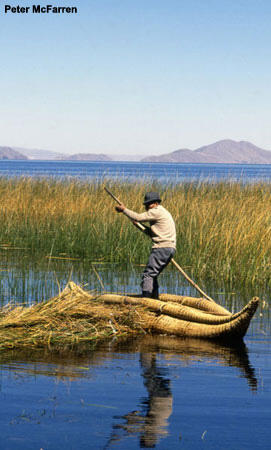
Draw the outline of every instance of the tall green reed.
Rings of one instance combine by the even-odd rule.
[[[177,252],[175,258],[190,275],[206,281],[216,280],[247,285],[267,286],[271,284],[270,268],[271,264],[271,183],[247,184],[228,182],[210,183],[187,183],[167,185],[160,185],[156,182],[132,183],[107,180],[108,186],[129,208],[138,211],[143,211],[142,199],[147,190],[159,190],[163,199],[163,204],[172,214],[176,222],[177,236]],[[9,179],[1,178],[0,183],[0,244],[26,248],[34,253],[58,255],[63,252],[68,256],[108,261],[144,263],[150,249],[150,241],[132,225],[126,217],[114,211],[114,201],[103,191],[104,180],[89,182],[69,180],[58,181],[54,179]]]

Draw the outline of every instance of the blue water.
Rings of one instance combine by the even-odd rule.
[[[184,340],[160,336],[144,338],[130,343],[119,345],[113,342],[95,352],[88,352],[83,356],[70,354],[52,355],[36,351],[28,354],[11,351],[0,354],[1,371],[0,376],[0,446],[2,450],[37,449],[51,450],[64,449],[119,449],[123,450],[144,448],[173,449],[266,450],[270,448],[271,354],[270,341],[262,341],[261,336],[248,334],[245,346],[229,348],[219,344],[198,340]]]
[[[97,162],[75,161],[16,161],[2,160],[0,163],[0,176],[5,176],[9,177],[18,176],[51,177],[74,177],[82,179],[94,178],[98,179],[105,178],[122,178],[126,180],[154,179],[163,182],[170,182],[175,183],[183,181],[196,180],[227,180],[248,182],[257,181],[271,181],[271,165],[226,164],[201,164],[151,163],[129,162]]]

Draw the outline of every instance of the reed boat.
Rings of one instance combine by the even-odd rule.
[[[158,300],[147,298],[142,298],[134,294],[125,295],[87,291],[70,281],[65,289],[56,296],[46,301],[29,306],[6,305],[0,309],[0,350],[20,348],[38,348],[45,347],[62,349],[71,346],[86,344],[95,345],[99,342],[113,338],[127,338],[142,335],[167,335],[185,338],[198,338],[212,340],[222,340],[228,344],[239,341],[243,338],[259,303],[259,299],[255,297],[240,311],[234,314],[215,302],[207,299],[165,294],[161,294]]]
[[[217,339],[231,341],[242,339],[246,333],[251,320],[257,309],[259,302],[259,298],[255,297],[240,311],[234,314],[216,303],[205,299],[167,294],[161,294],[158,300],[147,298],[136,297],[136,295],[103,294],[98,299],[108,304],[123,304],[144,307],[145,312],[141,311],[140,316],[140,324],[143,329],[149,333],[158,333],[183,337],[201,338],[210,339]]]

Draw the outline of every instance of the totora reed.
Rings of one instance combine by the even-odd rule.
[[[254,297],[240,312],[233,314],[215,303],[203,299],[165,294],[161,295],[160,301],[132,296],[123,296],[115,294],[95,294],[86,291],[71,281],[60,294],[46,302],[27,307],[7,305],[0,310],[0,349],[31,347],[47,347],[60,350],[69,347],[84,343],[95,344],[113,337],[118,338],[130,337],[144,333],[152,334],[165,334],[186,337],[213,339],[221,339],[228,342],[240,340],[245,335],[260,300]]]
[[[106,184],[129,208],[139,211],[143,210],[142,201],[145,192],[150,190],[159,191],[164,205],[171,213],[176,223],[177,237],[176,260],[192,278],[199,282],[216,283],[218,279],[222,284],[229,283],[234,290],[241,286],[261,290],[271,287],[271,183],[248,184],[225,182],[212,183],[205,182],[162,185],[153,182],[131,183],[121,181],[117,183],[111,180],[106,180]],[[116,214],[110,198],[104,193],[104,180],[87,182],[74,180],[36,179],[26,178],[0,178],[0,249],[5,250],[19,248],[21,252],[30,252],[40,257],[64,255],[90,261],[101,260],[105,262],[141,264],[145,262],[149,252],[150,241],[135,230],[133,225]]]

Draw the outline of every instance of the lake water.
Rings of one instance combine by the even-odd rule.
[[[241,345],[231,347],[202,340],[178,339],[163,336],[151,337],[147,336],[127,342],[113,340],[95,349],[81,348],[76,351],[58,354],[45,350],[0,351],[0,448],[9,450],[30,449],[124,449],[154,448],[161,449],[212,449],[216,450],[269,449],[271,437],[270,425],[271,378],[270,299],[268,293],[261,293],[262,302]],[[2,305],[10,301],[29,305],[57,294],[70,279],[91,289],[102,290],[97,272],[107,291],[139,292],[139,280],[142,267],[130,265],[126,267],[78,260],[44,258],[37,260],[19,250],[0,249],[0,298]],[[126,173],[118,163],[36,162],[17,162],[1,161],[0,174],[4,176],[67,176],[83,178],[108,175],[110,169],[115,176],[119,174],[132,179],[140,168],[136,163],[123,163]],[[146,165],[144,169],[150,168],[149,176],[159,180],[168,178],[168,166],[174,166],[171,179],[203,178],[228,179],[225,170],[237,169],[239,179],[247,180],[270,179],[270,166],[246,167],[246,175],[239,166],[217,168],[216,175],[204,171],[208,165],[192,165],[191,172],[188,165]],[[200,286],[221,304],[234,312],[242,308],[255,292],[234,291],[220,284],[216,286]],[[197,295],[174,269],[168,268],[161,276],[161,291]],[[200,170],[201,175],[195,175],[195,170]]]
[[[81,348],[77,351],[58,354],[49,351],[28,349],[19,351],[11,350],[0,352],[0,448],[9,450],[30,449],[123,449],[155,448],[160,449],[176,448],[193,449],[268,449],[271,436],[270,426],[271,370],[270,307],[261,305],[250,326],[243,345],[235,347],[201,340],[179,339],[163,336],[144,337],[126,342],[111,341],[95,349]],[[24,254],[5,252],[1,260],[1,300],[3,305],[9,300],[29,305],[58,293],[70,278],[76,282],[87,285],[86,289],[102,289],[95,273],[88,263],[75,260],[34,260]],[[123,267],[96,263],[95,268],[107,291],[139,292],[140,266]],[[234,292],[226,288],[201,286],[222,305],[233,311],[241,309],[254,293]],[[183,294],[196,294],[173,268],[168,268],[161,276],[161,290]]]
[[[2,160],[0,163],[0,176],[6,176],[10,177],[14,176],[59,177],[75,177],[81,179],[94,178],[98,179],[105,178],[115,179],[120,178],[132,181],[143,179],[149,179],[158,180],[162,182],[177,182],[193,180],[235,180],[247,182],[260,181],[271,181],[271,165],[226,164],[202,164],[150,163],[128,162],[97,162],[75,161],[14,161]]]
[[[271,354],[270,338],[257,333],[253,334],[249,332],[242,347],[236,348],[199,340],[184,340],[160,336],[145,338],[128,343],[111,343],[94,351],[86,351],[84,355],[70,354],[54,355],[47,352],[16,352],[11,350],[0,354],[1,371],[0,376],[0,445],[1,449],[47,449],[134,449],[145,448],[170,449],[257,449],[266,450],[270,448]]]

